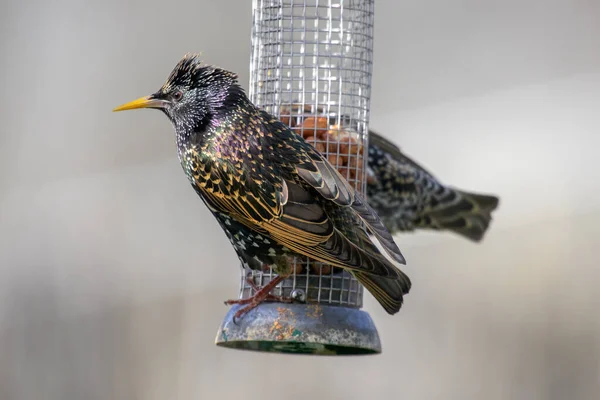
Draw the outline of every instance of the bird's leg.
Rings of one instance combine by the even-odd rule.
[[[287,256],[283,255],[275,257],[273,266],[278,275],[260,289],[249,279],[248,282],[256,291],[251,297],[245,299],[231,300],[225,302],[225,304],[229,305],[238,304],[246,306],[237,311],[233,318],[233,322],[236,323],[236,320],[247,313],[266,300],[274,300],[288,303],[293,300],[270,294],[270,291],[275,288],[278,284],[291,275],[293,271],[291,267],[290,262]]]
[[[266,300],[271,296],[281,302],[291,302],[291,299],[286,299],[279,296],[274,296],[269,293],[274,288],[282,281],[287,278],[287,275],[279,275],[257,291],[253,296],[245,299],[229,300],[224,303],[228,305],[238,304],[246,306],[237,311],[233,318],[234,322]]]
[[[234,299],[225,301],[226,305],[240,304],[242,305],[247,304],[251,304],[257,303],[253,306],[255,306],[268,299],[270,296],[279,301],[281,299],[284,303],[288,299],[284,299],[279,296],[271,295],[270,292],[272,290],[282,281],[287,277],[279,275],[271,280],[271,281],[261,288],[258,287],[252,283],[256,291],[253,295],[247,298],[243,299]]]
[[[289,299],[286,299],[281,296],[274,295],[270,293],[269,293],[265,299],[265,301],[287,302],[289,302]],[[246,281],[251,287],[254,291],[256,293],[258,293],[261,289],[255,284],[253,279],[251,275],[247,277]]]

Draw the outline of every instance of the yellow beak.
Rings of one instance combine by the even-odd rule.
[[[145,96],[117,107],[112,111],[114,112],[128,110],[144,108],[164,108],[167,102],[165,100],[157,99],[151,96]]]

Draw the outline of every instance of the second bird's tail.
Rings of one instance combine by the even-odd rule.
[[[492,219],[492,212],[499,206],[499,198],[495,196],[472,193],[462,191],[451,187],[436,197],[437,204],[423,214],[416,223],[417,227],[441,230],[446,230],[454,232],[473,241],[478,242],[482,240],[489,226]]]

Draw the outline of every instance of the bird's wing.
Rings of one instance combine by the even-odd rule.
[[[232,178],[223,165],[209,173],[193,175],[195,188],[211,211],[230,215],[241,223],[256,231],[267,234],[292,251],[322,262],[343,268],[388,277],[399,276],[398,271],[394,269],[384,257],[367,253],[356,244],[349,240],[336,226],[341,224],[331,220],[322,203],[308,187],[292,180],[280,179],[280,186],[267,177],[263,179],[263,183],[259,185],[246,174],[240,175],[239,181],[245,184],[237,184],[238,179]],[[315,172],[316,181],[321,181],[319,174]]]
[[[250,147],[245,159],[240,160],[239,166],[223,157],[207,162],[199,162],[204,155],[198,149],[189,149],[182,159],[190,164],[185,168],[210,210],[228,214],[255,231],[266,232],[292,251],[322,262],[343,268],[394,278],[400,277],[399,272],[377,249],[373,251],[365,250],[361,244],[349,239],[345,229],[360,229],[361,219],[395,261],[404,262],[402,255],[378,217],[331,164],[313,147],[279,121],[270,119],[263,126],[263,141]],[[345,209],[345,221],[333,220],[330,214],[337,207]]]
[[[302,138],[286,126],[278,121],[271,121],[266,128],[269,132],[274,132],[273,141],[280,151],[275,154],[272,161],[281,169],[293,172],[291,181],[299,181],[310,186],[323,198],[331,202],[332,210],[335,206],[347,209],[348,215],[352,215],[352,221],[345,221],[347,224],[334,224],[334,228],[341,228],[350,225],[357,229],[362,229],[358,226],[362,222],[370,232],[382,246],[385,252],[396,262],[404,264],[405,260],[390,234],[376,213],[330,163],[324,156]],[[288,194],[296,194],[303,185],[298,185],[293,191],[289,190],[296,185],[292,185],[288,182]],[[339,238],[339,244],[343,243],[350,248],[356,247],[356,243]],[[330,241],[332,237],[337,237],[334,230],[332,236],[321,238],[328,240],[327,245],[333,245]],[[312,254],[313,258],[324,258],[325,254]],[[287,226],[279,227],[282,234],[289,226],[289,221]],[[273,221],[272,225],[277,226],[283,219],[279,221]],[[304,205],[304,196],[297,195],[301,198],[300,203]],[[308,198],[315,195],[307,191]],[[299,222],[305,223],[311,221],[297,220]],[[291,207],[284,208],[284,213]],[[378,250],[372,254],[379,254]],[[332,260],[323,261],[333,263]],[[310,249],[314,252],[318,249]],[[300,218],[297,214],[296,218]]]
[[[364,230],[360,225],[360,221],[350,208],[343,208],[333,205],[329,207],[315,198],[314,192],[301,183],[286,181],[288,197],[281,218],[260,224],[274,238],[280,243],[296,253],[304,255],[312,259],[338,267],[396,279],[400,276],[400,271],[384,257],[365,234],[365,240],[357,240],[358,236],[355,232]]]
[[[386,139],[379,134],[371,130],[369,132],[369,146],[376,146],[385,153],[387,153],[390,157],[398,162],[407,164],[433,177],[434,175],[432,174],[421,165],[416,162],[403,153],[397,145]]]
[[[394,156],[398,155],[402,155],[400,148],[395,144],[372,130],[369,130],[369,145],[375,145],[380,148],[384,151]]]
[[[365,224],[367,229],[376,239],[391,258],[398,263],[405,264],[405,260],[391,235],[378,215],[330,163],[324,156],[302,138],[288,129],[282,132],[286,142],[296,141],[295,148],[306,154],[305,160],[312,161],[296,165],[296,173],[302,180],[310,185],[323,197],[342,207],[350,207],[354,213]]]
[[[228,159],[218,158],[207,160],[208,156],[196,147],[189,147],[182,156],[184,168],[194,187],[212,211],[226,214],[246,223],[250,228],[259,223],[272,220],[281,216],[286,195],[283,181],[279,179],[258,178],[262,174],[252,174],[253,170],[263,167],[256,165],[242,167],[243,160],[236,160],[237,164]]]
[[[395,196],[395,202],[387,207],[388,218],[397,230],[411,231],[417,228],[423,228],[453,231],[474,241],[480,241],[488,228],[492,218],[491,213],[497,208],[499,201],[498,197],[467,192],[444,185],[420,165],[402,153],[398,147],[371,130],[370,135],[370,146],[387,154],[389,160],[384,166],[372,165],[372,169],[382,186],[382,190],[392,191]],[[390,187],[383,189],[389,181]]]

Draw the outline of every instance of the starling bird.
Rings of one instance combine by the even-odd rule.
[[[466,192],[443,184],[421,166],[409,158],[395,145],[371,130],[369,136],[367,180],[367,193],[368,203],[378,214],[389,231],[394,234],[401,231],[412,231],[418,228],[452,231],[477,243],[482,239],[492,219],[491,214],[499,205],[499,197]]]
[[[114,111],[142,108],[155,108],[164,112],[174,126],[179,160],[193,188],[213,214],[231,242],[242,263],[252,269],[262,269],[262,265],[271,265],[278,276],[248,299],[230,300],[226,304],[244,304],[235,317],[240,317],[266,299],[273,298],[269,292],[292,272],[289,257],[300,255],[349,271],[370,291],[389,314],[398,312],[411,286],[410,279],[395,266],[406,262],[390,234],[376,213],[327,160],[323,155],[278,119],[252,104],[239,84],[235,74],[220,68],[203,64],[197,55],[187,54],[176,66],[163,86],[153,94],[117,107]]]

